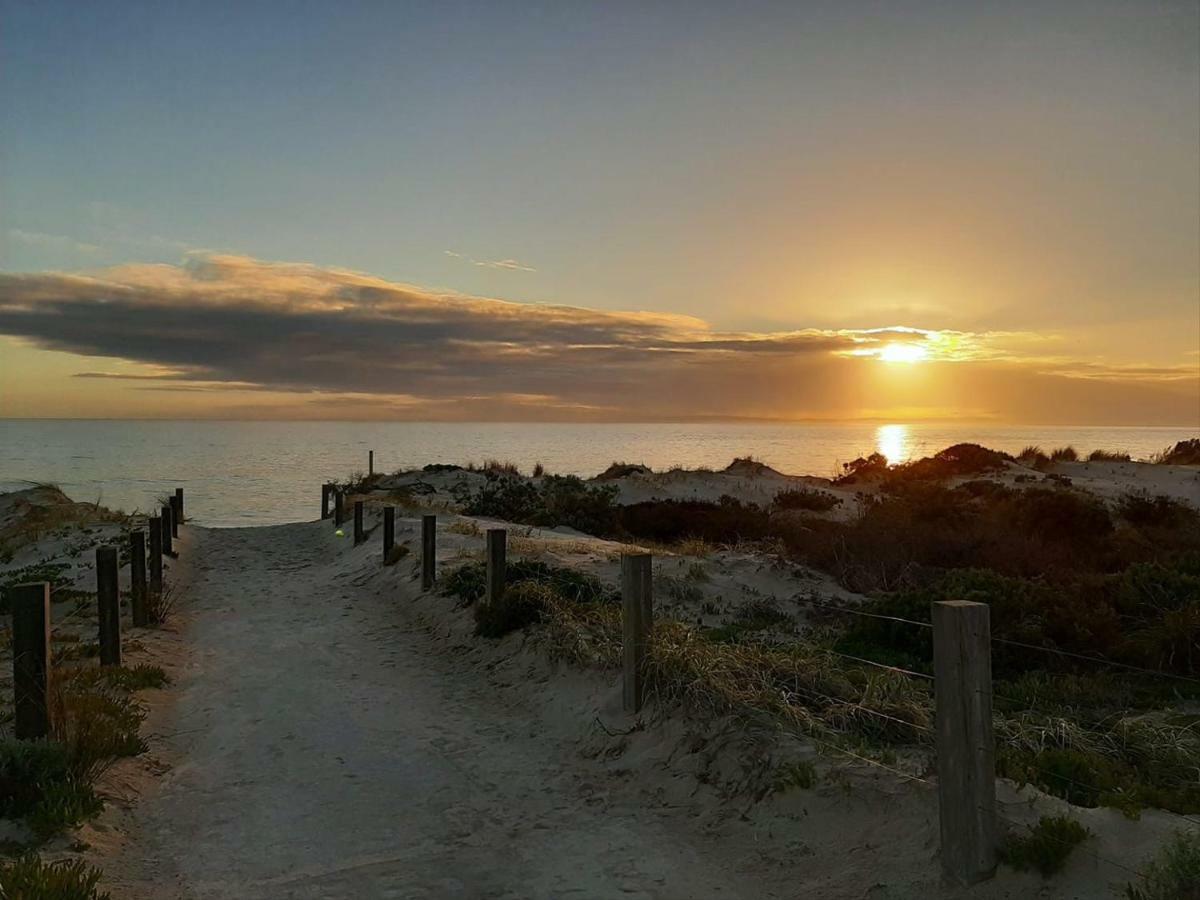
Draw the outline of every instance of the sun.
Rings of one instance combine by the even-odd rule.
[[[886,362],[907,363],[915,363],[927,359],[929,350],[919,344],[908,342],[891,342],[881,348],[878,354],[879,359]]]

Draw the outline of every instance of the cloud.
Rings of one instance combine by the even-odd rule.
[[[1190,421],[1198,379],[1165,380],[1158,370],[1125,372],[1036,356],[1024,359],[1012,347],[1030,339],[1014,333],[935,332],[900,325],[873,329],[807,329],[772,333],[720,332],[694,317],[650,312],[614,312],[559,305],[526,304],[429,290],[350,271],[229,256],[192,254],[181,265],[129,264],[89,274],[0,274],[0,332],[51,350],[135,362],[152,368],[140,373],[79,372],[80,379],[114,379],[132,390],[281,394],[314,408],[341,404],[372,414],[421,418],[654,419],[849,417],[883,409],[926,410],[933,416],[952,408],[1008,418],[1090,421],[1134,411],[1164,421]],[[867,357],[895,342],[922,342],[931,361],[904,371]]]
[[[477,260],[469,256],[450,250],[444,250],[445,254],[454,258],[461,259],[476,266],[490,268],[514,271],[531,272],[537,272],[536,268],[525,264],[513,259],[489,260]]]

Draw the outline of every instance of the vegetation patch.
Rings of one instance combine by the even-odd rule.
[[[1139,881],[1126,887],[1126,900],[1200,900],[1200,832],[1180,830],[1173,835],[1156,858],[1142,867]]]
[[[0,863],[0,896],[14,900],[110,900],[110,894],[99,891],[98,886],[101,875],[100,871],[79,860],[51,862],[44,862],[35,854],[29,853],[11,861]]]
[[[543,527],[567,526],[589,534],[605,535],[613,533],[617,523],[616,500],[619,490],[616,485],[590,485],[575,476],[545,476],[536,483],[509,472],[487,470],[485,484],[464,500],[465,515],[502,519],[506,521]]]
[[[1169,447],[1151,457],[1151,462],[1156,464],[1171,465],[1200,465],[1200,437],[1177,442],[1173,447]]]
[[[1074,848],[1090,836],[1090,832],[1078,822],[1067,817],[1042,817],[1036,825],[1029,827],[1027,833],[1009,836],[1001,843],[1000,854],[1002,861],[1019,870],[1035,869],[1046,878],[1060,870]]]
[[[801,488],[780,492],[773,497],[772,506],[777,510],[799,510],[823,512],[828,511],[841,504],[842,500],[834,495],[827,492],[813,489]]]
[[[22,819],[40,840],[77,825],[98,812],[103,805],[92,788],[98,776],[117,758],[136,755],[147,749],[137,732],[144,714],[131,695],[131,691],[165,685],[168,679],[160,668],[145,665],[133,667],[91,667],[55,673],[51,696],[53,720],[52,740],[37,741],[0,740],[0,817]]]

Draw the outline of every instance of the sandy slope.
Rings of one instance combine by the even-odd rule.
[[[620,713],[619,674],[583,672],[550,664],[531,639],[516,633],[497,643],[473,637],[469,615],[441,596],[420,594],[411,556],[390,569],[380,565],[378,530],[361,548],[333,535],[329,522],[234,530],[190,529],[175,573],[182,605],[171,669],[176,683],[154,700],[150,753],[115,769],[115,784],[137,802],[121,803],[81,835],[116,896],[135,898],[439,898],[778,897],[948,900],[965,894],[941,883],[937,862],[937,812],[931,790],[870,766],[823,758],[796,739],[757,742],[754,735],[670,716],[638,722]],[[1107,809],[1075,812],[1097,835],[1053,882],[1006,870],[968,895],[981,900],[1035,896],[1071,898],[1114,896],[1129,874],[1097,860],[1102,855],[1137,864],[1173,824],[1152,811],[1136,824]],[[755,801],[746,784],[763,769],[797,757],[817,760],[820,784]],[[1027,822],[1064,804],[1000,785],[1007,815]],[[478,554],[481,537],[444,529],[438,539],[444,567]],[[416,521],[398,520],[398,540],[414,546]]]

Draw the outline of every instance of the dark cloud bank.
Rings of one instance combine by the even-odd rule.
[[[270,264],[239,257],[197,257],[180,266],[138,265],[114,268],[93,276],[57,273],[0,275],[0,333],[25,338],[44,348],[158,365],[164,374],[120,377],[145,389],[317,392],[302,402],[335,409],[345,394],[367,414],[419,418],[684,419],[871,415],[895,407],[942,416],[952,411],[1034,421],[1189,422],[1200,408],[1200,378],[1094,377],[995,354],[921,364],[921,376],[887,377],[888,366],[856,355],[907,334],[890,331],[803,331],[768,334],[718,333],[691,317],[515,303],[432,292],[349,272],[299,265]],[[988,336],[971,336],[976,351]],[[83,377],[116,377],[91,371]]]

